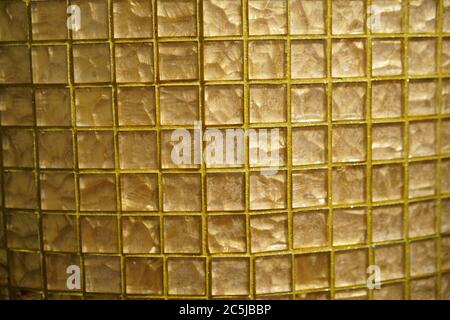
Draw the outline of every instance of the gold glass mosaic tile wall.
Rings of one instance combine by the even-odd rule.
[[[15,299],[185,298],[364,299],[450,299],[450,0],[49,0],[37,1],[2,0],[0,4],[0,90],[1,136],[0,297]],[[173,133],[182,128],[197,133],[196,120],[204,131],[213,128],[223,133],[228,129],[279,129],[275,147],[281,155],[274,174],[261,174],[272,168],[252,159],[251,152],[265,149],[245,136],[243,163],[222,166],[204,161],[179,164],[172,159]],[[369,289],[370,265],[381,271],[381,289]],[[79,286],[67,280],[78,273],[81,277]]]

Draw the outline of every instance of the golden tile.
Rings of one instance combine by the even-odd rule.
[[[243,77],[243,41],[208,41],[204,43],[204,80],[241,80]]]
[[[286,122],[286,112],[287,94],[285,85],[251,85],[250,88],[249,108],[250,116],[250,123],[281,122]]]
[[[372,75],[376,76],[380,76],[401,75],[403,72],[403,62],[402,49],[403,45],[402,40],[372,40]]]
[[[126,275],[126,290],[127,294],[142,294],[161,295],[163,292],[163,258],[151,258],[131,257],[127,257],[125,261]]]
[[[263,295],[259,295],[255,297],[255,300],[266,300],[270,301],[273,300],[277,301],[277,300],[281,301],[286,300],[291,300],[293,299],[292,294],[288,293],[284,294],[273,294]]]
[[[203,158],[207,168],[229,168],[244,167],[245,157],[245,132],[240,128],[225,128],[221,129],[215,128],[208,128],[204,136]]]
[[[304,128],[292,128],[292,164],[297,165],[318,164],[325,163],[327,159],[327,127],[306,127]]]
[[[330,300],[330,293],[328,292],[304,292],[306,293],[297,294],[295,299],[298,300]]]
[[[442,112],[445,113],[450,114],[450,80],[445,80],[445,78],[442,82]]]
[[[9,268],[9,272],[11,284],[14,287],[31,288],[39,289],[42,288],[41,268],[41,260],[40,253],[34,252],[23,252],[11,251],[8,258]]]
[[[208,216],[207,235],[208,233],[208,248],[210,253],[221,253],[244,252],[246,251],[246,220],[244,215],[231,215],[217,216]]]
[[[15,300],[43,300],[43,294],[40,292],[34,290],[18,288],[14,289],[14,287],[11,291],[10,298],[14,299]]]
[[[127,254],[137,254],[160,253],[160,224],[159,217],[128,216],[122,218],[123,252]]]
[[[350,1],[346,0],[334,0],[332,3],[332,28],[333,34],[360,34],[364,33],[365,27],[365,0],[354,0]]]
[[[325,288],[329,287],[330,283],[330,252],[322,252],[320,253],[315,253],[296,255],[294,259],[295,263],[295,269],[296,279],[295,290],[303,290],[312,289]]]
[[[435,162],[414,162],[409,164],[409,198],[419,197],[426,196],[434,195],[436,192],[437,183],[436,182],[436,170],[437,170]]]
[[[19,208],[36,209],[38,208],[37,195],[36,178],[35,173],[31,171],[18,171],[16,172],[5,172],[3,175],[4,183],[3,187],[5,200],[5,206],[11,208]]]
[[[436,32],[437,22],[437,0],[426,1],[428,0],[411,0],[409,3],[409,32],[413,33],[432,32]]]
[[[114,31],[114,36],[117,38],[144,38],[152,37],[153,32],[152,15],[152,4],[151,0],[136,0],[132,1],[124,0],[114,0],[112,5],[113,7]]]
[[[328,178],[326,170],[306,170],[304,171],[297,171],[292,173],[292,207],[295,208],[326,205],[328,197]]]
[[[291,117],[293,122],[299,122],[322,121],[326,120],[327,114],[326,103],[327,99],[324,85],[300,85],[298,86],[292,86],[291,93]]]
[[[201,185],[201,178],[200,174],[181,173],[177,174],[164,174],[162,183],[163,191],[163,201],[164,211],[201,211],[201,198],[202,194]]]
[[[416,81],[412,80],[414,81],[410,81],[409,86],[408,111],[409,115],[427,115],[436,114],[438,107],[438,103],[437,82],[433,80],[422,80]]]
[[[366,114],[366,94],[367,89],[365,83],[344,83],[340,84],[333,85],[332,98],[332,120],[343,120],[360,119],[364,119]]]
[[[365,167],[355,167],[350,166],[346,167],[341,167],[333,169],[332,176],[332,188],[333,192],[332,196],[333,200],[333,204],[348,204],[353,203],[364,202],[366,198],[365,185],[366,180],[366,176]]]
[[[442,173],[441,182],[441,192],[444,193],[450,193],[450,159],[446,158],[448,159],[442,160],[441,165],[441,175]]]
[[[204,295],[206,291],[205,284],[205,277],[206,273],[205,268],[205,260],[201,258],[168,258],[168,295]]]
[[[405,249],[403,244],[396,244],[394,245],[387,245],[375,247],[374,251],[375,259],[375,264],[380,268],[381,274],[381,281],[389,280],[399,278],[403,278],[405,275]]]
[[[437,243],[433,238],[428,240],[414,241],[410,243],[410,272],[412,276],[423,274],[431,273],[436,271]]]
[[[117,94],[119,126],[125,126],[156,125],[156,111],[155,92],[154,87],[144,87],[119,87]]]
[[[29,28],[28,23],[28,15],[26,3],[14,1],[2,1],[0,4],[0,41],[26,41],[28,37],[27,32]]]
[[[66,131],[38,131],[39,163],[40,168],[73,168],[73,146],[72,148],[73,139],[72,132],[68,130]]]
[[[82,15],[81,22],[79,30],[72,30],[72,37],[75,39],[103,39],[108,38],[109,34],[108,21],[109,9],[107,0],[75,0],[70,3],[78,6]]]
[[[403,112],[403,87],[401,82],[397,81],[379,81],[372,83],[372,118],[397,118],[402,116]]]
[[[290,10],[290,34],[321,34],[325,33],[325,15],[326,1],[322,0],[303,1],[301,0],[289,0]]]
[[[398,33],[402,32],[403,28],[402,17],[403,19],[402,6],[402,0],[372,0],[372,7],[368,11],[369,16],[368,17],[369,21],[368,28],[374,33]]]
[[[67,27],[66,29],[67,21],[67,3],[56,0],[51,0],[49,1],[35,1],[31,2],[31,16],[32,36],[33,40],[63,40],[67,38]]]
[[[281,209],[286,208],[286,176],[285,172],[281,172],[271,175],[265,175],[260,172],[250,172],[250,210],[277,209]]]
[[[366,283],[367,277],[366,271],[368,264],[368,253],[366,249],[353,249],[355,250],[339,251],[335,253],[335,285],[339,287]]]
[[[211,293],[216,296],[235,295],[249,295],[250,273],[249,262],[248,258],[213,258],[211,262]]]
[[[85,279],[86,292],[107,293],[120,293],[121,289],[121,282],[120,284],[121,274],[120,257],[116,256],[101,256],[85,255],[84,259]]]
[[[353,162],[364,161],[366,158],[367,141],[366,140],[366,127],[363,125],[335,125],[332,130],[332,160],[335,162]]]
[[[249,74],[249,79],[279,79],[285,77],[285,42],[281,40],[254,40],[249,42],[248,54]]]
[[[248,16],[249,34],[253,35],[287,34],[287,0],[249,0],[248,5]]]
[[[76,121],[77,126],[113,126],[112,105],[112,93],[110,88],[93,87],[95,88],[75,88],[75,95]]]
[[[441,204],[442,208],[441,228],[441,232],[445,232],[450,231],[450,199],[443,199]]]
[[[0,232],[0,246],[5,247],[6,247],[6,238],[4,225],[5,225],[3,216],[4,215],[0,216],[0,227],[2,228]]]
[[[244,94],[242,85],[216,85],[214,86],[205,86],[205,125],[214,125],[219,124],[223,125],[232,124],[239,124],[243,123],[244,113],[243,98]]]
[[[198,54],[197,43],[193,42],[159,42],[159,76],[160,80],[194,80],[198,78]]]
[[[161,125],[194,125],[194,121],[199,121],[199,88],[195,86],[178,86],[174,87],[170,86],[171,87],[160,87],[160,109]]]
[[[377,201],[398,200],[403,198],[404,188],[404,170],[403,165],[399,164],[389,164],[387,165],[378,165],[372,167],[372,200]]]
[[[153,131],[123,131],[119,133],[119,149],[120,167],[123,169],[148,169],[157,168],[158,164],[156,148],[157,150],[157,133]]]
[[[379,290],[374,290],[374,300],[404,300],[404,284],[402,283],[396,283],[394,284],[384,285],[383,284]]]
[[[19,87],[2,87],[0,90],[0,105],[2,108],[2,112],[0,112],[1,122],[2,126],[8,126],[12,125],[21,126],[32,125],[34,124],[33,107],[32,100],[33,100],[31,88]]]
[[[0,47],[0,71],[0,84],[31,83],[31,69],[29,55],[29,50],[27,46],[21,45],[16,46],[4,46]],[[9,87],[7,90],[11,90]]]
[[[67,88],[40,88],[35,90],[36,122],[38,126],[71,126],[70,92]]]
[[[414,279],[410,281],[410,300],[436,300],[436,278],[430,277],[431,278],[418,279]]]
[[[80,219],[80,223],[82,247],[82,252],[93,253],[115,253],[119,251],[118,244],[118,227],[117,218],[112,216],[82,216]]]
[[[245,210],[245,177],[244,173],[208,173],[206,178],[207,206],[207,211],[226,211]]]
[[[53,252],[57,251],[72,252],[76,252],[78,248],[77,224],[76,217],[71,215],[51,214],[45,214],[42,218],[43,242],[43,246],[44,250]]]
[[[256,294],[274,293],[281,292],[286,292],[292,290],[292,276],[291,255],[278,255],[276,256],[267,256],[255,258],[255,284]]]
[[[287,163],[286,128],[259,128],[249,133],[249,158],[250,166],[255,167],[259,166],[276,167],[282,166]]]
[[[204,36],[223,36],[242,35],[242,7],[241,0],[231,0],[227,1],[215,0],[205,0],[203,3],[203,10]]]
[[[78,255],[70,254],[45,254],[46,269],[47,289],[49,290],[68,291],[67,281],[70,274],[66,272],[69,266],[75,265],[78,266],[80,265],[80,258]],[[72,291],[80,291],[80,289],[70,289]]]
[[[326,73],[325,40],[293,40],[291,43],[291,78],[325,78]]]
[[[372,124],[372,160],[385,160],[403,158],[403,151],[404,131],[403,124],[399,123],[389,123],[385,124]]]
[[[374,207],[372,210],[372,241],[376,242],[381,241],[397,240],[403,238],[403,207],[400,205],[396,206],[386,206]]]
[[[445,73],[450,73],[450,38],[444,38],[442,42],[442,72]]]
[[[115,176],[112,174],[83,174],[79,176],[80,210],[85,211],[114,211],[117,209],[116,200],[116,185]]]
[[[441,281],[441,298],[444,299],[449,300],[450,298],[450,273],[444,273],[446,274],[442,274]]]
[[[200,216],[171,216],[167,217],[164,217],[164,253],[193,253],[200,254],[202,249],[202,222]]]
[[[197,4],[195,0],[173,0],[171,1],[157,0],[157,7],[158,35],[160,37],[182,37],[195,36],[197,32],[196,28]]]
[[[408,211],[409,216],[408,221],[409,222],[408,235],[410,237],[429,236],[434,234],[436,230],[436,203],[433,201],[428,201],[424,202],[418,202],[410,203]]]
[[[41,207],[45,210],[76,210],[75,185],[74,173],[68,172],[48,172],[41,173],[40,177],[41,197]]]
[[[366,75],[366,57],[365,44],[364,40],[344,39],[339,40],[334,40],[332,48],[332,77],[362,77]]]
[[[0,285],[7,285],[8,283],[8,270],[7,257],[7,253],[6,249],[0,249]],[[0,299],[5,300],[7,299],[5,294],[4,291],[0,290]],[[7,287],[6,290],[8,290]]]
[[[436,154],[437,142],[437,127],[435,121],[415,121],[409,123],[409,138],[410,140],[409,157],[430,156]]]
[[[277,251],[286,250],[288,247],[288,223],[287,214],[265,214],[261,215],[255,215],[250,217],[250,227],[251,249],[252,252],[258,252]]]
[[[343,209],[335,209],[333,212],[333,245],[339,245],[362,244],[366,242],[367,224],[367,210],[364,208],[347,208]]]
[[[437,40],[432,38],[430,39],[413,38],[409,40],[408,69],[410,75],[425,75],[432,74],[436,73],[436,48],[437,46],[436,41]]]
[[[154,211],[159,209],[158,201],[158,182],[156,174],[139,174],[131,173],[129,174],[121,174],[121,203],[123,211]]]
[[[39,232],[39,223],[38,216],[33,213],[25,213],[13,212],[5,214],[6,221],[6,225],[7,247],[11,249],[19,249],[38,250],[40,249],[39,244],[40,239]]]
[[[450,238],[449,236],[445,236],[441,238],[441,249],[442,253],[441,260],[441,269],[444,270],[450,270]]]
[[[96,44],[76,44],[72,47],[73,53],[74,81],[77,83],[84,83],[107,82],[111,81],[110,56],[110,51],[109,44],[98,43]]]
[[[195,146],[195,135],[194,131],[190,129],[185,131],[181,131],[182,129],[176,130],[161,130],[161,165],[163,169],[174,168],[200,168],[200,160],[196,161],[196,155],[199,156],[201,150]],[[180,133],[185,133],[189,137],[190,141],[184,141],[185,137],[183,134],[180,138]],[[186,145],[191,147],[187,151],[184,147]],[[174,159],[173,155],[177,155],[180,159]]]
[[[32,62],[32,69],[33,83],[39,84],[42,83],[46,84],[67,83],[68,78],[67,73],[67,47],[63,44],[58,46],[40,46],[31,48]]]
[[[450,0],[444,0],[443,5],[443,18],[442,16],[443,22],[443,27],[442,27],[444,32],[450,32]]]
[[[324,246],[328,245],[328,213],[325,211],[313,211],[311,212],[304,212],[294,213],[293,220],[293,248],[304,248]]]
[[[347,290],[340,290],[336,292],[334,296],[335,300],[368,300],[368,293],[366,289],[351,289]]]
[[[153,45],[146,43],[120,43],[115,45],[115,61],[116,81],[121,83],[126,82],[154,82],[153,59]]]
[[[34,167],[34,155],[32,151],[34,144],[34,134],[32,130],[22,129],[14,129],[3,129],[2,134],[3,166],[8,167]]]
[[[114,168],[114,131],[78,131],[77,134],[78,160],[78,164],[79,168],[86,168],[109,169]]]
[[[443,119],[441,122],[441,153],[450,153],[450,119]]]

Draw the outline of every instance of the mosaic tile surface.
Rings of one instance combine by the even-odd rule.
[[[0,291],[0,299],[131,299],[135,298],[344,299],[450,299],[450,0],[117,0],[0,0],[0,130],[1,134]],[[179,163],[173,159],[174,135],[181,129],[195,135],[197,122],[214,137],[199,144],[204,153],[231,129],[241,128],[247,135],[241,140],[234,137],[230,144],[241,148],[241,162],[223,164],[212,160],[229,154],[219,151],[197,162]],[[251,138],[250,131],[280,129],[268,147]],[[381,270],[381,289],[367,287],[368,267],[375,265]],[[69,287],[67,267],[79,268],[80,286]],[[278,152],[278,165],[267,164],[251,156]],[[81,19],[79,27],[72,24],[78,8]],[[199,146],[192,139],[192,151]]]

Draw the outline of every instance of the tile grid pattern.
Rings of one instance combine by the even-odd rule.
[[[152,43],[155,79],[160,79],[161,67],[160,44],[179,42],[197,44],[198,81],[158,81],[128,82],[119,86],[117,80],[117,45],[128,39],[114,39],[113,1],[107,1],[109,33],[107,40],[73,40],[73,34],[69,34],[68,40],[55,41],[20,41],[0,42],[0,49],[25,44],[33,48],[47,45],[67,45],[68,80],[64,86],[70,90],[71,126],[39,126],[35,95],[38,88],[47,88],[47,84],[39,83],[29,86],[32,91],[32,124],[2,124],[2,145],[5,146],[4,131],[30,129],[33,135],[33,166],[5,165],[5,147],[2,155],[2,204],[5,204],[3,215],[4,237],[0,237],[0,243],[8,243],[8,250],[2,250],[2,256],[8,252],[8,263],[4,264],[10,267],[10,277],[0,277],[1,293],[6,296],[42,295],[49,298],[67,294],[58,281],[56,290],[48,288],[47,255],[52,256],[52,251],[58,251],[69,256],[76,252],[85,278],[86,277],[86,256],[117,257],[120,261],[118,270],[111,267],[121,280],[117,290],[87,289],[87,283],[95,289],[95,280],[84,279],[81,293],[71,295],[85,298],[100,297],[106,292],[112,295],[108,297],[130,297],[136,296],[127,292],[127,254],[124,253],[123,222],[129,212],[123,213],[123,174],[155,173],[158,177],[158,199],[154,213],[144,213],[137,209],[130,212],[135,217],[156,217],[159,222],[159,247],[166,249],[168,242],[163,233],[166,232],[166,217],[184,217],[184,214],[163,210],[165,173],[193,172],[201,175],[201,210],[187,210],[192,217],[201,217],[201,253],[168,253],[134,254],[129,256],[162,258],[164,280],[160,294],[143,295],[139,297],[158,297],[161,298],[192,296],[189,294],[169,292],[171,288],[169,262],[192,257],[196,260],[203,276],[203,294],[201,290],[193,295],[201,297],[223,296],[212,294],[213,279],[211,278],[214,258],[249,258],[248,293],[242,296],[289,298],[320,297],[342,298],[355,294],[374,296],[372,291],[366,291],[364,283],[336,285],[336,253],[360,249],[368,254],[368,265],[374,263],[378,246],[373,246],[373,209],[387,205],[403,205],[403,235],[401,239],[383,241],[383,248],[396,244],[404,245],[405,275],[386,282],[386,284],[406,285],[403,295],[406,299],[411,297],[414,281],[432,279],[435,297],[448,296],[445,279],[449,279],[448,268],[441,268],[448,244],[444,245],[445,236],[440,231],[444,214],[444,203],[449,203],[448,190],[442,190],[445,176],[444,162],[448,163],[448,152],[436,152],[432,155],[413,155],[411,159],[411,124],[422,120],[434,121],[437,125],[434,144],[442,151],[444,144],[443,122],[450,119],[448,114],[444,115],[443,102],[444,81],[448,81],[448,71],[443,72],[444,41],[450,34],[443,31],[444,2],[439,0],[437,13],[438,31],[432,33],[371,34],[367,29],[364,34],[351,35],[336,35],[332,33],[333,1],[326,1],[326,35],[292,35],[289,22],[292,17],[291,0],[286,2],[286,35],[250,35],[248,15],[251,4],[244,1],[242,8],[242,36],[204,37],[204,3],[196,3],[196,37],[158,38],[157,2],[152,2],[152,38],[133,40],[132,43]],[[161,100],[160,99],[162,87],[182,85],[197,86],[200,98],[197,109],[205,129],[206,92],[208,85],[243,85],[244,123],[228,126],[218,124],[219,128],[242,127],[247,130],[253,127],[281,127],[286,129],[286,143],[287,164],[280,169],[285,175],[286,197],[283,208],[269,208],[256,211],[252,206],[251,179],[252,173],[260,169],[249,164],[249,141],[246,139],[246,164],[241,168],[208,168],[203,161],[199,169],[167,169],[162,166],[163,131],[188,125],[161,125]],[[208,210],[208,173],[244,173],[246,253],[207,253],[210,217],[221,217],[224,210]],[[115,124],[111,126],[80,128],[77,123],[76,91],[78,88],[93,88],[106,85],[96,83],[78,84],[75,80],[73,47],[84,42],[86,44],[104,43],[108,45],[111,82],[105,84],[112,89],[112,114]],[[44,218],[64,211],[64,209],[47,212],[42,203],[43,173],[64,172],[73,174],[75,180],[75,208],[63,214],[75,216],[78,246],[75,252],[69,250],[49,250],[43,255],[45,243]],[[243,41],[243,80],[205,80],[205,46],[210,40],[226,41],[225,40]],[[150,126],[119,125],[119,91],[122,87],[154,86],[156,121]],[[155,132],[159,166],[150,169],[114,169],[123,168],[119,159],[121,132]],[[248,48],[254,40],[283,40],[286,51],[283,53],[286,64],[282,79],[255,80],[249,76],[249,62],[252,58]],[[292,44],[295,40],[324,40],[326,44],[326,77],[320,79],[292,79]],[[251,90],[254,84],[284,85],[287,103],[285,121],[279,122],[251,123]],[[326,84],[327,121],[305,121],[297,124],[292,120],[292,88],[300,84]],[[79,132],[113,131],[114,167],[106,169],[80,168]],[[252,217],[274,216],[275,213],[283,212],[288,221],[288,236],[283,245],[285,249],[278,251],[252,252]],[[327,127],[327,163],[293,165],[293,132],[297,128]],[[335,92],[335,84],[368,82],[366,98],[367,114],[364,120],[333,120],[333,92]],[[332,61],[334,43],[342,39],[363,39],[367,49],[365,53],[365,77],[333,77]],[[403,82],[404,113],[401,118],[372,120],[372,83],[380,81],[398,80]],[[92,253],[92,249],[83,250],[82,217],[112,217],[116,224],[117,254]],[[104,213],[81,208],[81,175],[104,175],[106,172],[113,175],[115,209],[101,209]],[[356,205],[356,208],[365,208],[367,223],[365,224],[368,239],[356,244],[333,245],[335,212]],[[372,39],[403,39],[403,73],[395,76],[372,76]],[[47,151],[39,146],[40,132],[70,132],[73,142],[73,168],[49,168],[41,165],[40,154]],[[395,160],[372,160],[372,129],[375,124],[394,123],[403,124],[404,136],[403,157]],[[327,189],[325,204],[294,206],[293,172],[327,170]],[[337,147],[332,143],[336,124],[366,126],[366,159],[335,161],[333,151]],[[295,246],[294,216],[324,210],[329,214],[326,222],[328,238],[325,245],[312,247]],[[343,167],[353,167],[365,170],[365,193],[363,200],[354,203],[336,203],[333,198],[334,184],[332,183],[334,174]],[[408,74],[410,38],[437,39],[437,74],[412,76]],[[295,268],[305,267],[296,261],[296,258],[329,251],[329,286],[318,286],[312,289],[295,289],[298,283],[303,287]],[[401,197],[393,200],[373,200],[373,166],[399,164],[404,167]],[[410,85],[413,80],[438,80],[438,114],[409,116]],[[408,234],[410,203],[434,202],[437,205],[436,225],[433,233],[414,238],[412,242]],[[12,179],[11,174],[25,172],[34,174],[36,206],[9,205],[5,195]],[[436,193],[424,196],[411,196],[409,193],[411,163],[436,163]],[[411,276],[410,243],[430,240],[437,246],[435,271],[419,272],[420,276]],[[284,268],[283,259],[289,261],[282,271],[290,270],[290,280],[271,279],[283,282],[284,289],[276,290],[277,283],[258,289],[259,279],[256,274],[258,268],[263,268],[264,258],[282,258],[274,267]],[[18,227],[11,216],[23,214],[37,219],[38,247],[23,242],[17,245],[15,233]],[[38,286],[32,281],[27,283],[26,277],[13,276],[20,264],[38,257],[40,273]],[[403,30],[408,30],[410,4],[403,3]],[[32,1],[27,7],[30,36],[32,32],[32,6],[46,1]],[[18,85],[4,81],[1,87],[12,88]],[[29,50],[29,66],[33,65],[32,50]],[[364,6],[370,6],[373,1],[364,2]],[[105,286],[101,278],[99,288]],[[48,87],[60,87],[60,85],[49,85]]]

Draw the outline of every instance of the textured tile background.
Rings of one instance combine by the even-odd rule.
[[[221,297],[287,299],[450,299],[450,0],[30,0],[0,0],[0,99],[1,133],[0,298],[29,299],[177,298],[182,297],[217,298]],[[179,165],[172,162],[170,134],[178,127],[192,131],[195,121],[201,121],[203,128],[281,128],[277,148],[281,154],[281,167],[276,175],[260,175],[261,164],[247,155],[260,147],[245,139],[245,163],[232,166],[209,163]],[[69,291],[66,286],[66,267],[79,264],[82,271],[82,290]],[[367,290],[367,266],[375,264],[382,269],[382,290]],[[66,29],[67,5],[81,6],[81,29],[75,32]]]

